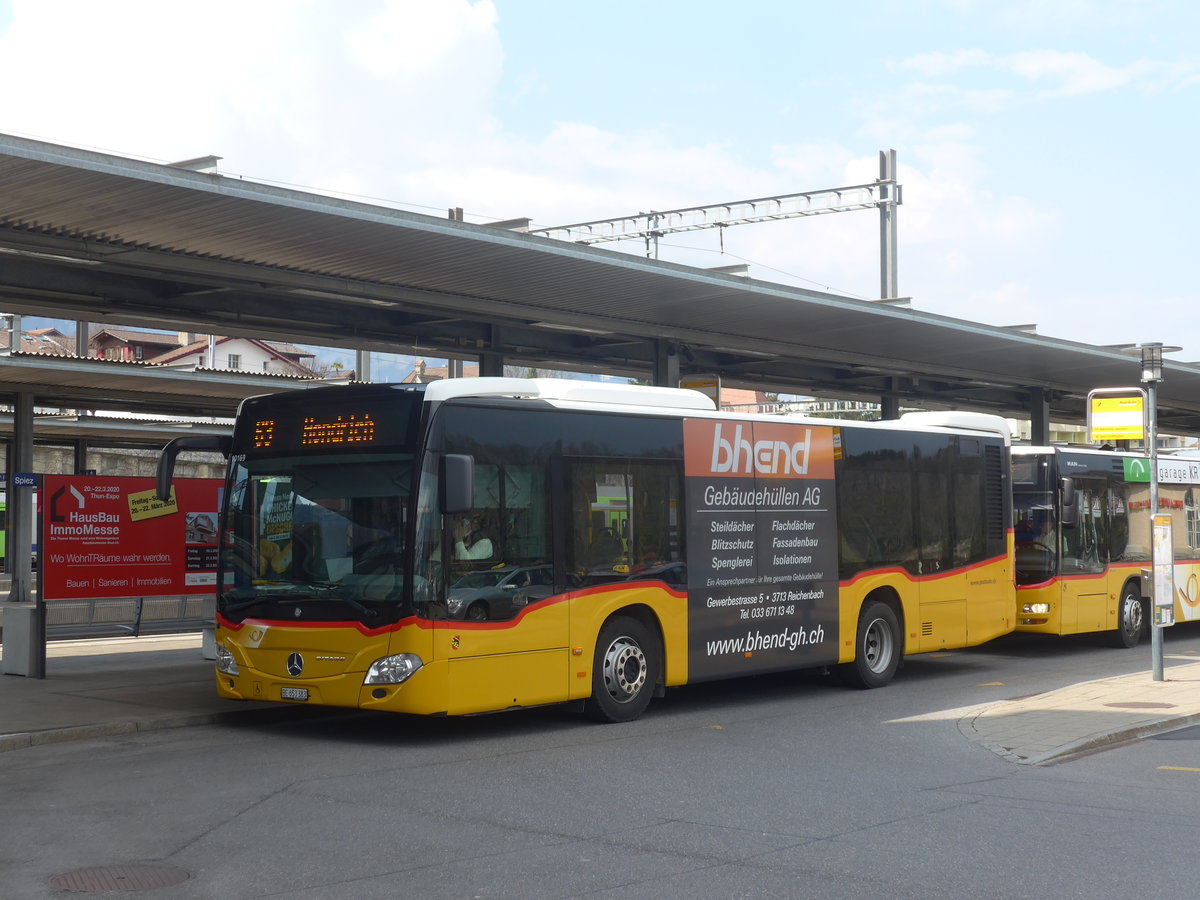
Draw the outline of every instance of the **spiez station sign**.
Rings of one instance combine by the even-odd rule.
[[[1092,390],[1088,396],[1088,438],[1094,442],[1129,440],[1144,440],[1146,433],[1146,394],[1141,388],[1109,388]]]
[[[44,475],[42,488],[41,593],[46,600],[116,597],[168,596],[204,593],[215,589],[218,541],[217,518],[222,481],[215,479],[175,479],[171,499],[164,503],[155,497],[154,478]]]

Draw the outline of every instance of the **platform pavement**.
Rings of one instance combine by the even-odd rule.
[[[251,714],[270,716],[289,709],[282,704],[230,701],[216,696],[212,661],[203,657],[201,633],[119,637],[47,642],[45,679],[6,674],[0,676],[0,752],[71,740],[226,721]]]
[[[958,720],[959,732],[1012,762],[1035,765],[1057,761],[1104,747],[1200,723],[1200,660],[1196,655],[1182,654],[1163,657],[1163,681],[1155,681],[1148,671],[1084,682],[1048,692],[984,705],[965,712]]]
[[[302,708],[285,704],[229,701],[215,696],[212,662],[202,656],[202,636],[197,633],[50,642],[47,646],[46,679],[0,674],[0,751],[28,748],[70,740],[228,721],[252,715],[267,718],[299,713]],[[1164,660],[1165,681],[1155,682],[1149,671],[1080,683],[1046,693],[1000,701],[916,718],[956,718],[962,736],[1017,764],[1042,764],[1151,734],[1200,723],[1200,658],[1194,655],[1168,655]]]

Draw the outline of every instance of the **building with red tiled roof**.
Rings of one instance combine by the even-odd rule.
[[[218,337],[210,343],[208,337],[201,337],[188,343],[176,346],[147,359],[151,363],[176,367],[191,366],[235,371],[264,372],[313,377],[313,370],[301,362],[302,358],[312,359],[314,355],[290,346],[251,338]],[[293,354],[286,353],[284,349],[291,349]]]
[[[129,361],[147,361],[173,347],[179,347],[181,337],[179,333],[149,332],[104,326],[93,330],[89,338],[89,352],[92,357],[114,360]]]
[[[449,377],[448,366],[434,367],[428,366],[424,359],[416,361],[413,371],[402,379],[400,383],[411,384],[426,384]],[[462,368],[462,377],[479,377],[479,365],[472,363],[463,363]]]
[[[107,327],[93,331],[89,343],[90,354],[99,358],[144,362],[179,367],[189,366],[240,371],[264,372],[311,377],[314,373],[310,364],[315,354],[288,343],[245,338],[217,337],[213,343],[215,352],[211,360],[209,336],[186,332],[166,333]]]
[[[722,386],[720,390],[720,400],[719,404],[721,409],[745,413],[758,413],[774,411],[775,400],[763,391],[731,388]]]
[[[75,356],[74,339],[53,328],[44,328],[22,332],[16,352],[47,354],[59,356],[66,355]],[[7,329],[0,329],[0,350],[10,350],[11,331]]]

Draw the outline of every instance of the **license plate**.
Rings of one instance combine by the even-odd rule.
[[[289,687],[281,687],[281,699],[285,700],[304,701],[308,700],[309,693],[307,688]]]

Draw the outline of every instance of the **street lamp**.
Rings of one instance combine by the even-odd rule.
[[[1141,380],[1145,383],[1156,383],[1162,380],[1162,373],[1163,353],[1167,351],[1172,352],[1183,349],[1178,347],[1165,348],[1162,343],[1146,343],[1134,345],[1132,349],[1140,351],[1142,370]]]
[[[1152,536],[1155,528],[1155,518],[1159,513],[1158,492],[1156,384],[1162,380],[1163,352],[1179,352],[1181,347],[1168,347],[1159,342],[1138,343],[1122,349],[1122,352],[1140,355],[1142,371],[1141,379],[1146,391],[1146,448],[1149,461],[1150,516]],[[1164,681],[1163,658],[1163,640],[1162,629],[1156,623],[1160,598],[1156,586],[1153,593],[1149,626],[1151,635],[1152,663],[1152,676],[1155,681]],[[1155,576],[1151,583],[1157,583],[1157,567],[1165,561],[1158,559],[1159,552],[1158,541],[1151,539],[1152,554],[1151,565]],[[1172,564],[1168,558],[1166,565]]]

